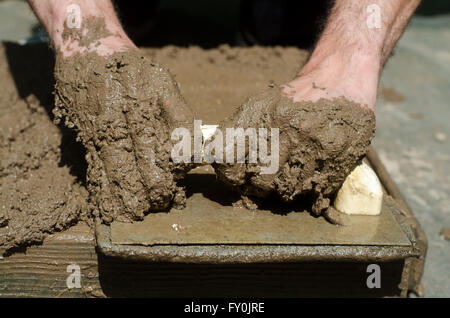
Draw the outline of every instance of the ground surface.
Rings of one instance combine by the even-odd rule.
[[[450,126],[448,122],[450,118],[450,15],[441,15],[431,17],[416,16],[399,43],[394,55],[388,63],[383,74],[381,84],[384,88],[377,104],[377,133],[374,144],[393,179],[397,182],[408,203],[424,228],[429,240],[429,248],[423,281],[427,297],[450,297],[450,275],[448,275],[448,265],[450,261],[450,242],[442,239],[439,234],[442,228],[450,226]],[[28,38],[36,24],[24,3],[17,1],[1,1],[0,6],[0,39],[17,41]],[[255,90],[259,87],[248,87]]]

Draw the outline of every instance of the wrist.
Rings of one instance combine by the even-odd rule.
[[[353,53],[346,51],[336,51],[325,54],[321,52],[314,51],[310,59],[302,68],[297,77],[287,84],[287,88],[283,91],[287,94],[295,99],[293,101],[310,100],[314,101],[320,98],[335,98],[343,96],[351,100],[374,110],[376,99],[376,95],[380,71],[380,55],[365,54],[361,51]]]
[[[302,75],[331,68],[340,74],[350,74],[354,76],[365,76],[369,70],[370,71],[379,74],[381,67],[381,50],[369,48],[357,47],[348,47],[342,48],[329,44],[327,45],[317,46],[304,66],[300,70],[299,75]]]
[[[88,0],[60,0],[56,1],[32,0],[30,4],[48,33],[53,45],[57,51],[62,52],[64,57],[77,53],[81,53],[94,51],[101,55],[105,55],[131,48],[136,48],[132,41],[128,38],[115,14],[114,9],[109,1],[103,0],[90,1]]]

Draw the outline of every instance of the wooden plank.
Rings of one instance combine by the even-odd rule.
[[[403,266],[402,260],[379,263],[383,270],[382,281],[383,290],[368,289],[365,285],[367,262],[319,262],[281,263],[222,264],[218,265],[208,264],[190,264],[163,262],[145,262],[98,255],[96,253],[93,232],[84,224],[80,224],[65,232],[52,235],[40,246],[29,247],[24,253],[17,253],[0,260],[0,296],[5,297],[102,297],[106,295],[114,297],[175,297],[208,296],[212,297],[251,296],[259,297],[270,296],[274,297],[317,296],[398,296],[403,293],[399,287]],[[80,267],[81,281],[81,288],[69,289],[65,283],[69,274],[66,267],[74,263]]]
[[[82,297],[103,296],[99,281],[98,262],[95,250],[95,239],[92,230],[85,224],[79,224],[66,231],[49,236],[41,246],[33,246],[9,256],[0,259],[0,296],[5,297]],[[71,272],[67,273],[67,267],[72,264],[79,265],[81,277],[81,288],[68,289],[66,282]]]

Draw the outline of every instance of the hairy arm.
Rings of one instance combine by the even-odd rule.
[[[136,48],[126,34],[121,25],[110,0],[28,0],[29,4],[48,33],[55,48],[60,51],[66,56],[68,56],[76,52],[81,52],[86,50],[91,51],[95,50],[100,55],[107,55],[126,47]],[[88,38],[90,36],[97,39],[88,45],[79,40],[70,39],[64,38],[64,31],[71,28],[80,30],[82,37]],[[87,21],[92,21],[93,18],[97,18],[96,23],[87,23]]]
[[[351,62],[352,57],[358,55],[379,61],[379,65],[383,65],[403,32],[413,13],[421,0],[360,0],[356,1],[348,0],[337,0],[328,19],[327,24],[319,40],[308,64],[312,64],[319,63],[329,56],[336,54],[343,58],[347,63]]]
[[[377,87],[380,73],[391,52],[404,30],[421,0],[336,0],[327,21],[325,28],[308,61],[302,68],[297,79],[288,84],[285,92],[296,100],[316,100],[323,97],[330,98],[344,96],[368,106],[373,109],[375,105]],[[312,80],[316,87],[327,88],[321,92],[316,89],[308,89]]]

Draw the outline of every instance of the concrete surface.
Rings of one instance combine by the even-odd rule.
[[[450,297],[450,243],[439,236],[440,230],[444,227],[450,227],[450,50],[450,14],[445,15],[415,16],[396,48],[394,56],[388,61],[382,76],[381,85],[393,89],[404,97],[402,101],[396,102],[380,96],[377,105],[377,132],[374,145],[391,176],[399,186],[406,200],[424,228],[429,240],[429,248],[423,281],[427,297]],[[0,40],[12,40],[17,41],[29,38],[38,23],[24,2],[7,0],[0,2]],[[448,8],[448,3],[440,2],[444,7]]]
[[[374,146],[393,179],[398,185],[407,202],[423,227],[429,240],[429,246],[423,281],[426,295],[432,297],[450,297],[450,242],[440,238],[439,233],[443,227],[450,227],[450,46],[450,15],[430,17],[414,17],[408,28],[398,44],[394,54],[387,64],[382,75],[381,84],[392,88],[404,96],[404,102],[391,102],[382,98],[378,99],[376,111],[377,117],[377,130]]]
[[[11,1],[13,0],[3,1],[0,0],[0,39],[3,41],[16,41],[28,38],[38,23],[36,18],[26,2],[20,1]]]

